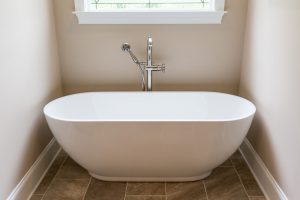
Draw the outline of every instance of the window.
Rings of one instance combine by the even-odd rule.
[[[177,9],[175,10],[189,9],[210,10],[212,5],[211,6],[212,1],[210,0],[89,0],[88,3],[88,10],[93,11],[109,10],[114,9],[118,10],[139,9],[163,9],[170,10]]]
[[[225,12],[224,7],[225,0],[75,0],[75,9],[74,14],[76,14],[78,18],[79,24],[220,24],[223,16]]]

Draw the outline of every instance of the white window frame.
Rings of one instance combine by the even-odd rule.
[[[74,0],[75,6],[75,10],[73,13],[77,16],[79,24],[221,24],[223,16],[227,12],[223,10],[225,5],[225,0],[213,0],[213,10],[206,11],[192,10],[180,10],[176,11],[168,10],[132,10],[128,11],[124,10],[120,11],[120,10],[91,11],[88,11],[88,6],[85,0]]]

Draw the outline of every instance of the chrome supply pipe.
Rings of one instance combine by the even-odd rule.
[[[160,65],[153,65],[152,62],[152,57],[153,51],[152,49],[153,45],[153,41],[151,37],[148,37],[147,44],[147,64],[145,68],[145,69],[147,73],[147,91],[152,91],[152,72],[155,71],[160,71],[165,72],[165,68],[166,68],[164,64]]]
[[[147,64],[146,68],[147,74],[147,91],[152,91],[152,69],[151,71],[152,63],[152,38],[150,37],[148,37],[147,44]]]

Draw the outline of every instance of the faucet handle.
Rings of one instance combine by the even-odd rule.
[[[163,72],[167,71],[166,70],[166,66],[167,65],[163,64],[160,66],[160,70]]]

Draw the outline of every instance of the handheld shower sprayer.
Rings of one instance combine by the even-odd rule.
[[[124,43],[121,48],[123,50],[121,51],[128,52],[129,53],[131,57],[134,62],[135,63],[139,65],[140,64],[141,64],[137,58],[131,50],[131,46],[127,43]]]
[[[142,90],[145,91],[146,82],[145,81],[145,74],[144,70],[145,71],[143,67],[143,63],[141,63],[131,50],[131,46],[127,43],[124,43],[121,47],[122,51],[127,52],[128,52],[132,59],[135,64],[139,67],[142,79]]]
[[[130,51],[131,50],[131,46],[127,43],[124,43],[121,47],[122,51]]]

